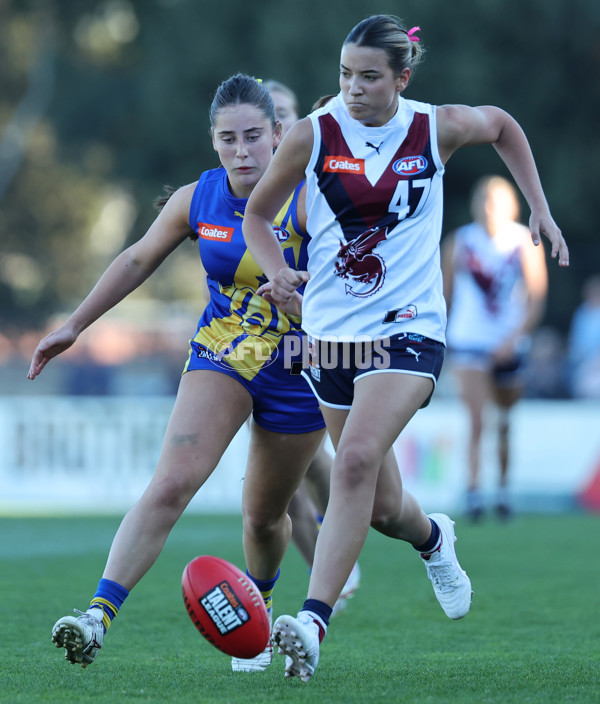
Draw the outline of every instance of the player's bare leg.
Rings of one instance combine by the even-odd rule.
[[[250,395],[238,382],[223,374],[203,370],[187,372],[182,377],[176,402],[167,429],[157,468],[149,485],[140,499],[126,515],[114,539],[103,576],[131,589],[152,565],[158,556],[173,526],[191,499],[212,473],[253,406]],[[219,399],[219,403],[207,403],[206,399]]]
[[[316,540],[318,535],[317,510],[314,504],[304,486],[300,485],[290,502],[288,509],[288,513],[292,523],[292,539],[294,544],[307,564],[309,571],[312,567]]]
[[[333,458],[325,447],[325,438],[324,438],[308,468],[303,484],[310,496],[319,513],[323,516],[327,506],[329,498],[331,469]]]
[[[305,559],[310,569],[312,569],[316,541],[318,534],[318,527],[315,520],[317,511],[322,521],[329,498],[330,478],[333,459],[326,447],[324,438],[310,464],[306,473],[304,480],[291,501],[288,512],[292,521],[292,540]],[[333,609],[334,616],[343,612],[360,585],[361,575],[359,564],[357,561],[345,583]]]
[[[490,380],[488,371],[474,367],[461,367],[454,370],[459,386],[460,395],[467,408],[469,416],[468,463],[467,514],[474,521],[479,520],[483,514],[483,507],[479,481],[480,474],[481,452],[480,448],[484,422],[484,408],[490,397]]]
[[[285,615],[278,618],[273,627],[273,638],[280,652],[286,656],[286,676],[298,676],[305,682],[313,675],[319,659],[319,643],[326,631],[329,614],[361,550],[377,506],[376,524],[387,534],[410,542],[421,552],[438,601],[450,619],[463,617],[470,607],[471,584],[455,557],[453,522],[442,514],[424,515],[413,497],[403,494],[401,484],[393,475],[395,462],[391,454],[394,441],[431,392],[432,382],[427,378],[397,373],[368,375],[356,381],[353,405],[348,413],[328,408],[322,409],[337,452],[333,465],[330,500],[318,541],[307,599],[297,618]],[[402,408],[397,407],[398,398],[405,399]]]
[[[499,480],[496,503],[496,510],[498,517],[504,520],[511,516],[512,511],[508,487],[508,480],[510,460],[510,421],[512,409],[522,396],[523,389],[520,383],[503,386],[492,385],[492,392],[497,408],[498,416],[498,448]]]
[[[191,371],[182,377],[176,402],[166,431],[163,447],[156,471],[146,491],[124,518],[115,536],[101,582],[111,593],[111,598],[94,598],[88,611],[76,617],[68,616],[58,620],[52,630],[52,640],[57,647],[64,648],[67,661],[85,667],[94,661],[103,643],[104,635],[124,598],[156,560],[171,529],[192,497],[212,472],[226,448],[250,411],[252,402],[248,393],[240,384],[225,375],[209,371]],[[205,398],[219,398],[221,403],[214,408],[205,403]]]
[[[247,570],[263,595],[268,613],[272,619],[272,593],[282,560],[291,538],[291,521],[287,513],[288,505],[305,474],[307,468],[323,437],[324,430],[296,434],[271,432],[254,423],[251,427],[252,432],[242,498],[242,509],[244,529],[244,546]],[[264,652],[253,658],[248,659],[232,658],[233,671],[259,672],[267,668],[272,660],[272,646],[270,642]]]
[[[309,590],[309,598],[317,599],[333,606],[360,553],[371,524],[376,495],[381,502],[383,492],[377,493],[379,470],[398,435],[431,392],[433,382],[426,378],[400,373],[383,373],[363,377],[356,382],[354,402],[349,412],[324,407],[323,411],[336,451],[332,469],[330,500],[320,533]],[[403,406],[398,408],[398,398],[406,399]],[[427,533],[426,522],[422,531]]]
[[[253,423],[248,462],[244,483],[242,502],[244,529],[244,548],[248,570],[254,576],[262,579],[273,577],[280,565],[291,538],[291,522],[287,513],[288,504],[300,483],[325,431],[320,430],[307,433],[289,434],[270,432]]]

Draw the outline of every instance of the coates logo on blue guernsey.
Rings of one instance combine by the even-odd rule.
[[[428,167],[428,161],[424,156],[420,155],[421,156],[413,156],[405,157],[394,162],[392,167],[395,172],[401,175],[410,176],[416,175],[423,172]]]

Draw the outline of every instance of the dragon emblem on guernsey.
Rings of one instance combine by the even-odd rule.
[[[345,293],[357,297],[367,297],[377,292],[382,286],[385,278],[386,268],[384,261],[381,256],[372,252],[379,243],[387,238],[387,228],[374,227],[366,231],[345,245],[340,239],[340,246],[335,264],[335,275],[349,281],[345,286]]]

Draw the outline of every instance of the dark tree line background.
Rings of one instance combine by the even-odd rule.
[[[565,271],[550,263],[551,287],[546,323],[566,332],[584,277],[600,270],[600,241],[596,213],[598,201],[597,160],[600,154],[600,3],[590,0],[433,0],[329,0],[104,0],[0,0],[0,329],[4,333],[43,326],[51,314],[72,310],[121,248],[141,236],[154,217],[152,202],[166,183],[176,186],[195,180],[201,171],[217,164],[208,133],[208,109],[217,84],[237,71],[285,82],[297,92],[304,113],[318,96],[336,91],[340,44],[352,26],[366,15],[387,11],[401,16],[408,27],[418,25],[427,54],[405,96],[433,103],[496,104],[506,109],[523,125],[532,146],[553,213],[566,236],[572,252],[572,267]],[[475,179],[486,173],[507,171],[491,147],[473,147],[452,157],[445,176],[445,233],[469,219],[468,194]],[[186,301],[197,306],[200,293],[196,251],[190,243],[134,295],[153,299]]]

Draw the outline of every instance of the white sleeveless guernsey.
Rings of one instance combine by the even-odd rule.
[[[526,295],[522,266],[522,247],[531,246],[529,229],[518,223],[508,223],[496,237],[492,238],[479,223],[472,223],[458,229],[455,234],[454,248],[452,301],[447,332],[449,346],[457,350],[491,352],[504,342],[521,324],[526,312]],[[525,348],[528,340],[523,337],[522,344]]]
[[[446,309],[443,296],[439,249],[443,206],[442,177],[445,170],[438,153],[435,106],[399,98],[398,112],[383,127],[368,127],[349,116],[341,94],[310,116],[314,133],[314,147],[306,170],[308,230],[311,238],[308,247],[310,279],[305,290],[303,306],[303,328],[316,339],[354,340],[358,335],[363,340],[389,337],[404,332],[418,333],[445,343]]]

